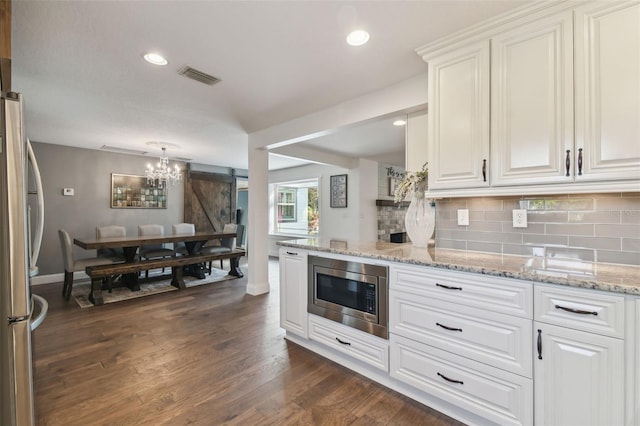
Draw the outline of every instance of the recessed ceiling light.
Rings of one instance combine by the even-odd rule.
[[[159,54],[155,53],[147,53],[142,57],[148,62],[155,65],[166,65],[169,63],[168,62],[164,57]]]
[[[349,45],[354,46],[360,46],[364,44],[368,41],[370,37],[368,32],[364,30],[355,30],[348,35],[346,40]]]
[[[406,120],[400,119],[393,122],[394,127],[395,126],[404,126],[406,124]]]

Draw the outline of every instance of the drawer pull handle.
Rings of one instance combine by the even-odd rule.
[[[436,325],[447,330],[454,331],[458,331],[462,332],[462,329],[460,328],[455,328],[446,326],[439,323],[436,323]]]
[[[463,384],[463,381],[451,379],[438,372],[437,371],[437,375],[441,377],[445,380],[449,382]]]
[[[437,283],[435,285],[442,288],[450,290],[462,290],[462,287],[457,287],[449,286]]]
[[[555,309],[560,309],[565,311],[578,314],[589,315],[589,314],[597,316],[599,314],[595,311],[588,311],[575,309],[561,306],[562,305],[555,305]]]
[[[570,175],[570,166],[571,162],[570,155],[570,150],[566,150],[566,157],[565,159],[566,175],[564,176],[569,177]]]
[[[541,333],[542,333],[541,329],[538,329],[537,346],[538,355],[538,359],[540,360],[544,359],[542,357],[541,351],[542,353],[542,340]]]
[[[337,337],[335,339],[340,343],[344,345],[349,345],[350,347],[351,343],[349,342],[347,342],[342,340]]]
[[[298,254],[299,253],[287,251],[286,253],[289,255],[293,255],[297,256]]]

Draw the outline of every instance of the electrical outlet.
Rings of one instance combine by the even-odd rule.
[[[527,228],[527,210],[525,209],[515,209],[512,211],[513,215],[513,227],[516,228]]]
[[[74,196],[74,188],[63,188],[63,196]]]
[[[461,226],[468,226],[469,224],[469,210],[467,209],[459,209],[457,210],[458,220],[458,225]]]

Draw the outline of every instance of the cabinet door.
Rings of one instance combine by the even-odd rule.
[[[491,186],[569,182],[573,181],[573,173],[567,173],[566,158],[568,151],[571,159],[573,147],[573,39],[572,12],[568,11],[515,29],[491,38]]]
[[[624,347],[623,340],[535,322],[534,332],[539,350],[536,354],[534,365],[535,403],[535,424],[540,425],[623,425],[624,415]]]
[[[441,189],[487,187],[489,183],[483,169],[489,153],[489,41],[484,41],[432,58],[428,60],[429,91],[428,98],[429,105],[428,126],[429,190]]]
[[[293,333],[308,339],[308,326],[307,303],[308,292],[307,261],[307,253],[297,249],[285,248],[281,248],[279,252],[280,278],[280,326],[289,332]]]
[[[428,127],[426,111],[420,111],[408,115],[407,119],[406,130],[405,153],[405,170],[414,172],[421,170],[423,166],[428,160],[428,138],[427,131]]]
[[[576,148],[583,151],[582,170],[576,170],[576,180],[589,181],[620,179],[640,179],[640,3],[634,2],[596,2],[577,9],[575,14],[576,66]]]

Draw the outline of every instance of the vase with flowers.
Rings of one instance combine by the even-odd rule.
[[[415,247],[427,247],[435,228],[435,212],[431,202],[424,196],[427,189],[428,169],[426,162],[420,171],[405,173],[397,187],[394,196],[394,202],[399,203],[403,201],[410,195],[411,200],[405,216],[405,227],[408,236]]]

